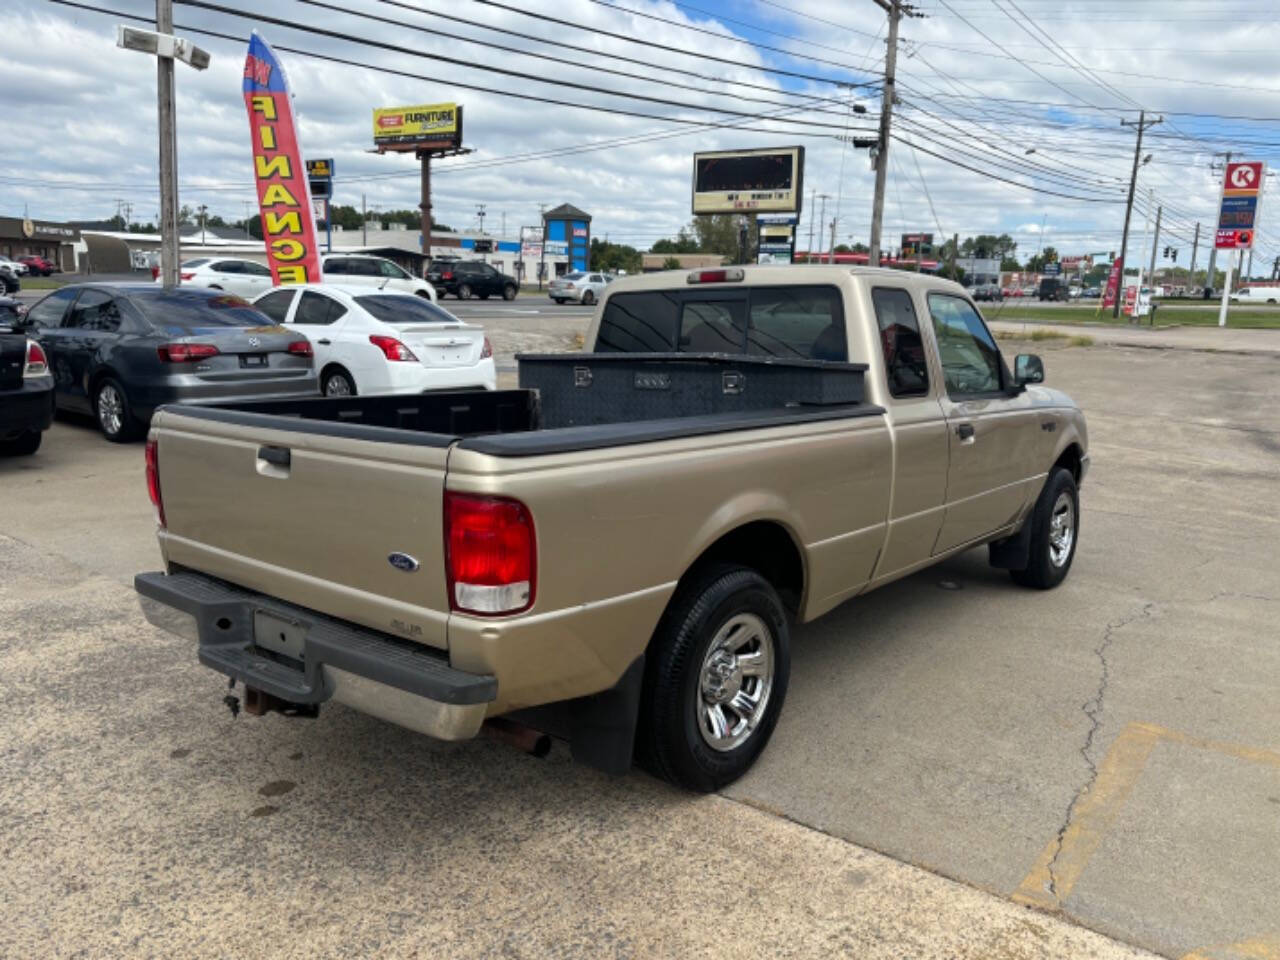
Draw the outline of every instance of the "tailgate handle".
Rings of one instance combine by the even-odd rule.
[[[282,467],[289,467],[291,462],[291,451],[287,448],[271,446],[261,446],[258,450],[257,455],[259,460]]]

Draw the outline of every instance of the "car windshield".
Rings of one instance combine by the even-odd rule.
[[[186,330],[203,327],[261,327],[274,326],[274,322],[241,297],[223,292],[197,288],[178,288],[180,289],[129,291],[128,298],[152,326],[160,330]]]
[[[424,298],[414,295],[366,295],[355,297],[356,303],[379,321],[396,325],[407,325],[423,323],[453,323],[458,322],[457,318]]]

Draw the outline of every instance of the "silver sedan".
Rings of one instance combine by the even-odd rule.
[[[575,272],[553,279],[549,286],[549,296],[557,303],[563,303],[569,300],[577,301],[585,305],[592,305],[599,300],[606,286],[614,279],[613,275],[599,272]]]

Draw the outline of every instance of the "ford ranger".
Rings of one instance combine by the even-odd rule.
[[[246,710],[312,714],[329,699],[442,739],[472,738],[488,720],[558,703],[575,758],[619,773],[637,758],[660,776],[694,790],[715,790],[744,773],[764,749],[783,707],[790,667],[790,630],[857,596],[978,545],[1021,586],[1053,588],[1069,574],[1078,541],[1080,486],[1089,462],[1085,419],[1066,394],[1044,387],[1041,359],[1020,354],[1010,367],[964,288],[946,280],[889,270],[822,265],[733,267],[622,278],[605,289],[580,354],[520,358],[521,390],[164,407],[155,417],[146,449],[147,483],[158,514],[163,571],[137,575],[135,587],[148,620],[192,639],[202,663],[244,685]]]

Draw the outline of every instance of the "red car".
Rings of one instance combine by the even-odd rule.
[[[37,275],[48,276],[55,272],[56,268],[54,264],[40,256],[34,255],[24,255],[16,258],[18,262],[25,264],[28,268],[31,275],[35,276]]]

